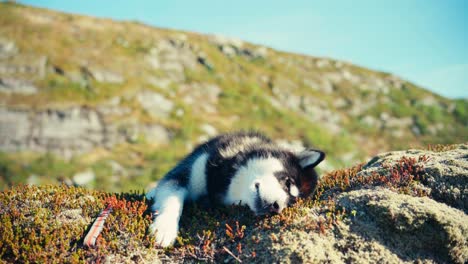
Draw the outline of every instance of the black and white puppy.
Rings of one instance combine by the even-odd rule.
[[[155,200],[152,209],[155,214],[155,218],[149,229],[150,233],[154,234],[159,245],[165,247],[172,245],[177,237],[179,226],[179,220],[183,210],[184,202],[188,200],[195,201],[206,198],[213,204],[223,204],[227,205],[238,204],[246,205],[256,214],[279,213],[299,197],[309,196],[315,189],[318,179],[314,167],[324,159],[325,155],[322,151],[309,149],[298,153],[294,153],[273,143],[270,139],[258,133],[252,132],[240,132],[218,136],[199,146],[170,171],[147,196]]]

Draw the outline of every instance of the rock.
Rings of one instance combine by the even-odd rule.
[[[427,96],[417,101],[417,105],[418,104],[430,107],[435,106],[439,106],[439,104],[437,100],[432,96]]]
[[[399,194],[386,189],[377,188],[372,190],[360,190],[342,194],[338,198],[338,204],[346,208],[348,212],[354,211],[357,215],[350,222],[350,230],[360,236],[366,241],[376,241],[399,256],[404,256],[410,260],[429,259],[438,263],[442,262],[465,263],[468,259],[468,216],[461,211],[435,201],[426,197],[412,197],[408,195]],[[355,253],[353,257],[362,258]],[[353,252],[353,247],[347,246]]]
[[[219,47],[220,51],[229,57],[232,57],[236,55],[237,53],[236,49],[234,47],[226,45],[223,45]]]
[[[38,175],[34,174],[31,174],[27,179],[26,183],[30,185],[38,185],[40,184],[40,180]]]
[[[254,50],[252,54],[254,58],[266,58],[268,55],[268,50],[267,48],[263,46],[260,46],[258,47]]]
[[[347,70],[343,70],[341,73],[344,79],[348,81],[353,84],[356,84],[361,82],[361,80],[360,76],[354,74]]]
[[[121,99],[121,98],[117,96],[112,98],[98,106],[97,105],[97,110],[100,114],[108,117],[109,116],[123,116],[131,113],[132,110],[128,107],[122,106],[120,105]]]
[[[96,81],[104,83],[118,84],[122,84],[125,80],[123,76],[115,72],[105,69],[94,67],[90,66],[92,67],[87,67],[85,68]]]
[[[431,125],[427,127],[428,132],[432,135],[436,135],[440,132],[438,131],[443,131],[445,129],[445,125],[442,123],[438,123]]]
[[[148,124],[150,125],[145,125],[141,126],[140,130],[145,139],[146,142],[152,144],[168,144],[170,141],[172,137],[168,130],[163,126],[158,124]]]
[[[217,129],[211,125],[206,123],[202,124],[200,127],[201,131],[207,135],[207,136],[212,137],[216,136],[218,133]]]
[[[195,112],[216,113],[217,111],[216,107],[218,102],[219,94],[220,96],[221,91],[220,87],[214,84],[204,83],[192,83],[188,84],[184,84],[179,86],[177,92],[182,99],[185,104],[190,106]]]
[[[151,68],[164,71],[167,76],[174,82],[181,82],[185,80],[185,75],[184,70],[187,69],[194,70],[198,63],[198,58],[188,45],[185,45],[180,42],[166,39],[158,42],[156,46],[150,49],[149,53],[145,57],[145,59],[151,67]]]
[[[32,124],[30,115],[27,111],[17,110],[11,110],[6,108],[0,107],[0,150],[9,152],[22,150],[27,148],[29,145],[30,132],[32,128]]]
[[[362,114],[368,110],[369,109],[375,106],[378,103],[374,100],[369,100],[365,101],[357,99],[352,100],[354,101],[349,101],[351,106],[351,108],[348,112],[350,115],[356,117]]]
[[[316,62],[316,66],[319,68],[323,68],[332,66],[331,65],[331,64],[330,60],[324,59],[317,59]]]
[[[113,160],[109,160],[108,163],[112,170],[112,173],[117,175],[121,175],[125,176],[129,174],[128,173],[126,169],[120,164],[117,162]]]
[[[118,184],[119,182],[125,178],[128,178],[129,174],[129,173],[127,170],[127,169],[117,162],[113,160],[109,160],[107,163],[110,167],[112,171],[112,175],[109,177],[111,182],[114,184]]]
[[[0,78],[0,92],[6,93],[8,94],[13,93],[29,95],[37,93],[37,87],[35,87],[32,83],[25,81],[16,79],[4,78]]]
[[[299,109],[301,100],[301,98],[293,93],[298,89],[298,85],[292,81],[288,78],[283,76],[277,76],[273,81],[273,85],[271,89],[273,94],[284,106],[284,107],[289,108],[295,110]]]
[[[75,185],[82,186],[88,185],[94,181],[96,177],[94,173],[91,169],[88,169],[88,170],[77,173],[73,175],[72,179]]]
[[[388,75],[385,79],[386,82],[392,87],[398,89],[403,89],[405,81],[394,75]]]
[[[47,71],[47,56],[44,56],[32,54],[19,54],[5,60],[0,60],[0,77],[17,78],[30,80],[37,79],[43,79]]]
[[[147,82],[152,85],[156,87],[161,88],[164,90],[167,90],[170,86],[172,84],[172,80],[168,78],[164,77],[151,76],[147,78]]]
[[[41,152],[52,152],[61,155],[65,158],[69,158],[74,154],[86,152],[97,146],[104,144],[105,138],[104,129],[104,125],[95,111],[76,107],[62,110],[52,109],[38,112],[4,108],[0,108],[0,150],[9,152],[29,150]]]
[[[384,129],[403,128],[409,128],[413,123],[413,118],[409,117],[399,118],[393,117],[389,115],[386,115],[384,119],[383,119],[382,115],[381,118],[383,120],[382,124],[382,125]]]
[[[454,207],[463,210],[466,214],[468,211],[468,144],[456,145],[455,149],[442,152],[436,152],[419,150],[397,151],[380,154],[371,160],[358,175],[366,176],[374,173],[383,174],[388,174],[387,170],[383,168],[383,164],[394,164],[404,156],[417,159],[424,154],[428,158],[423,164],[425,173],[421,182],[425,186],[431,189],[431,196],[438,201],[442,202]]]
[[[154,118],[167,118],[172,111],[174,107],[174,103],[160,94],[152,91],[147,90],[137,94],[136,99],[147,113]]]
[[[214,44],[220,47],[230,46],[235,49],[239,50],[244,46],[244,42],[242,40],[235,38],[225,36],[221,35],[213,35],[209,37],[209,41]]]
[[[103,143],[104,139],[103,131],[104,127],[98,115],[95,111],[78,108],[72,108],[65,110],[51,110],[40,113],[35,117],[37,124],[33,129],[31,135],[34,148],[50,151],[64,149],[68,149],[73,152],[82,152],[87,151]]]
[[[326,94],[329,94],[333,92],[333,86],[332,82],[327,79],[323,78],[314,79],[308,78],[304,78],[303,81],[304,85],[314,90],[322,92]]]
[[[243,41],[238,39],[219,35],[214,35],[209,37],[209,41],[213,44],[216,45],[221,52],[228,57],[239,56],[243,56],[249,59],[253,59],[264,58],[268,55],[268,49],[263,46],[251,47],[247,47]]]
[[[10,40],[3,38],[0,37],[0,59],[5,59],[13,56],[18,53],[18,49],[14,42]]]
[[[327,72],[327,73],[322,75],[322,78],[328,81],[333,84],[339,84],[345,80],[343,74],[342,74],[338,72]]]

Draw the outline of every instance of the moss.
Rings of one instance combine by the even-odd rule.
[[[131,194],[113,195],[105,193],[77,188],[61,186],[44,186],[40,187],[28,186],[18,186],[12,189],[0,193],[1,214],[0,237],[0,259],[10,262],[43,262],[54,261],[78,263],[79,262],[102,261],[110,255],[117,254],[127,257],[151,254],[155,255],[154,243],[151,237],[146,237],[146,229],[151,219],[150,214],[146,211],[147,207],[142,194]],[[84,236],[94,217],[108,204],[113,207],[113,211],[107,220],[104,230],[98,240],[95,248],[86,248],[81,244]]]

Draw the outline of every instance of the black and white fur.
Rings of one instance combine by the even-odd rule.
[[[268,138],[258,133],[250,132],[240,132],[218,136],[199,146],[170,171],[165,176],[154,189],[149,192],[147,196],[155,200],[152,209],[155,213],[155,218],[149,229],[150,233],[155,234],[158,245],[165,247],[172,245],[176,239],[179,227],[179,220],[183,210],[184,202],[188,200],[196,201],[207,197],[211,204],[223,204],[227,205],[238,204],[246,205],[256,214],[279,213],[298,198],[310,195],[314,190],[318,180],[318,176],[313,168],[323,160],[325,156],[323,152],[316,150],[305,150],[299,153],[294,153],[276,145]]]

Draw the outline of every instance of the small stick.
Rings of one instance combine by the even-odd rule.
[[[96,219],[90,229],[84,240],[83,244],[89,247],[94,246],[97,238],[101,232],[104,226],[104,223],[109,214],[112,212],[112,208],[109,204],[109,206],[103,210],[101,212]]]

